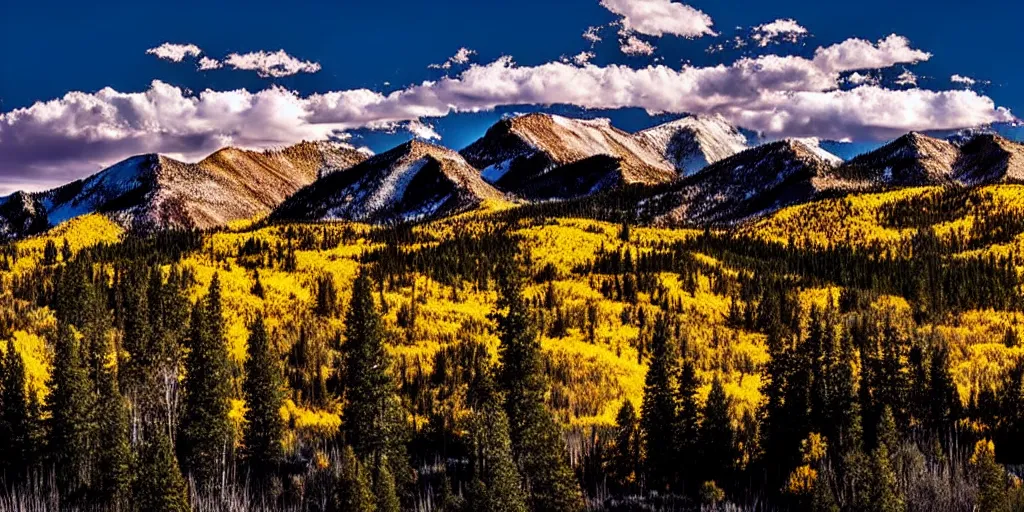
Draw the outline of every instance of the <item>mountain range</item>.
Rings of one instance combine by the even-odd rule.
[[[271,220],[349,220],[366,222],[417,221],[469,211],[489,201],[530,202],[574,199],[639,187],[643,192],[635,206],[654,222],[665,225],[696,224],[732,224],[760,216],[786,206],[837,194],[927,185],[969,186],[1024,181],[1024,145],[987,132],[941,139],[913,132],[846,162],[822,149],[814,139],[789,139],[751,146],[743,133],[719,116],[690,116],[635,133],[620,130],[603,119],[582,120],[547,114],[529,114],[499,121],[478,140],[459,152],[415,139],[374,157],[344,144],[308,141],[278,150],[259,151],[225,148],[194,164],[154,154],[131,157],[84,179],[41,193],[18,192],[0,199],[0,237],[13,238],[34,234],[73,217],[89,213],[103,213],[129,228],[172,227],[214,228],[239,220],[267,217]]]

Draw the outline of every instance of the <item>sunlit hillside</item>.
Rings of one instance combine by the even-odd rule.
[[[745,465],[756,458],[757,419],[765,405],[766,372],[773,358],[768,334],[761,324],[767,288],[786,285],[799,304],[796,332],[809,330],[811,312],[838,308],[842,315],[870,311],[883,315],[905,340],[925,339],[938,333],[948,341],[951,373],[964,408],[999,387],[1004,375],[1024,358],[1024,347],[1006,341],[1024,319],[1020,301],[946,292],[941,302],[925,308],[920,286],[905,281],[910,262],[931,258],[950,269],[959,261],[993,262],[1007,256],[1018,276],[1024,229],[1024,187],[996,186],[975,190],[919,188],[825,200],[789,208],[730,232],[651,228],[579,218],[521,217],[506,205],[418,225],[383,227],[352,223],[296,224],[238,223],[231,229],[178,239],[132,239],[104,216],[90,215],[56,227],[48,233],[6,246],[0,259],[0,337],[17,348],[25,362],[28,387],[46,402],[58,325],[48,298],[67,260],[86,252],[100,281],[108,281],[112,295],[126,275],[123,258],[158,264],[163,276],[186,275],[188,301],[201,300],[216,274],[220,282],[234,397],[230,416],[239,444],[246,408],[240,393],[251,323],[262,317],[283,367],[287,389],[280,412],[286,431],[282,439],[286,450],[315,449],[338,434],[343,404],[324,390],[336,379],[352,285],[362,267],[370,268],[377,304],[383,315],[394,377],[414,436],[428,437],[442,425],[458,425],[467,418],[465,365],[475,346],[485,347],[489,361],[498,361],[496,253],[518,253],[526,279],[525,294],[541,338],[550,385],[545,400],[567,433],[574,460],[588,456],[596,432],[614,428],[623,403],[642,404],[656,321],[663,313],[671,318],[680,357],[694,364],[702,403],[718,378],[731,402],[730,415]],[[865,281],[849,270],[882,264],[876,275]],[[125,358],[123,330],[110,332]]]

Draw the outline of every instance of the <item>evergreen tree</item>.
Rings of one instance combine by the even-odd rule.
[[[282,457],[281,442],[283,427],[280,411],[283,401],[281,373],[277,357],[272,351],[262,317],[257,317],[250,328],[245,366],[245,380],[243,386],[246,405],[245,417],[246,421],[243,433],[245,459],[252,474],[259,483],[273,473]]]
[[[398,481],[400,487],[405,487],[410,474],[406,452],[404,417],[390,372],[390,359],[384,345],[384,332],[381,317],[374,303],[369,275],[364,269],[355,280],[346,319],[345,344],[345,403],[343,411],[345,442],[353,447],[355,454],[373,468],[375,489],[379,484],[380,469],[386,462],[389,466],[388,477]]]
[[[478,404],[474,408],[470,425],[472,479],[475,483],[471,487],[467,502],[471,510],[485,510],[497,512],[527,512],[526,499],[522,491],[522,482],[513,458],[508,428],[508,422],[501,396],[494,389],[485,369],[475,380],[473,393]]]
[[[620,491],[627,492],[634,490],[639,482],[641,458],[641,438],[638,418],[632,402],[627,399],[621,407],[617,415],[614,443],[608,470],[616,485]]]
[[[149,440],[142,445],[139,460],[139,470],[133,486],[133,503],[139,511],[169,512],[188,512],[190,508],[186,483],[182,475],[172,449],[170,441],[161,427],[155,427],[149,436]]]
[[[697,489],[701,482],[692,479],[695,468],[701,465],[699,461],[699,448],[698,444],[700,423],[700,413],[697,393],[700,383],[697,377],[695,368],[691,360],[686,360],[683,364],[680,373],[678,387],[677,412],[674,431],[677,456],[677,467],[681,467],[680,471],[684,487],[692,491]]]
[[[676,424],[675,382],[673,378],[672,362],[674,358],[670,343],[668,320],[663,314],[657,319],[651,342],[651,358],[646,376],[641,419],[641,423],[646,457],[647,483],[653,489],[663,490],[669,487],[678,462],[673,449],[676,438],[673,428]]]
[[[95,420],[93,409],[95,392],[80,355],[80,341],[72,326],[61,321],[58,325],[54,360],[49,385],[48,408],[50,413],[49,442],[53,466],[56,470],[58,485],[64,496],[73,501],[82,499],[90,482],[94,458],[93,442],[95,431]]]
[[[928,385],[930,410],[929,419],[929,426],[940,438],[944,438],[951,433],[960,416],[960,400],[959,393],[950,371],[949,352],[944,341],[938,340],[932,346]]]
[[[219,278],[215,273],[206,299],[196,304],[193,310],[184,385],[185,397],[181,429],[178,440],[182,468],[184,473],[193,477],[200,488],[215,487],[225,466],[230,444],[230,425],[228,417],[230,405],[230,375],[226,342],[224,337]]]
[[[731,401],[725,391],[720,379],[716,375],[706,402],[700,429],[701,466],[704,479],[724,483],[729,482],[731,477],[737,455],[735,444],[735,435],[731,422]]]
[[[2,413],[0,416],[0,436],[7,441],[0,443],[0,473],[9,485],[18,483],[28,476],[35,454],[31,437],[31,420],[26,389],[25,367],[21,356],[12,342],[8,342],[5,357],[0,358],[0,377]]]
[[[131,453],[129,443],[129,420],[128,403],[119,390],[113,353],[106,347],[99,351],[108,362],[100,367],[99,383],[97,467],[97,489],[99,502],[114,510],[126,504],[130,485]]]
[[[377,509],[371,485],[369,473],[356,456],[351,446],[345,446],[342,451],[341,459],[340,478],[337,488],[338,510],[343,511],[358,511],[373,512]]]
[[[401,507],[400,502],[396,486],[396,482],[388,463],[387,459],[380,459],[374,472],[373,489],[375,508],[376,512],[401,512]]]
[[[881,442],[872,454],[871,461],[872,489],[870,510],[880,512],[902,512],[906,510],[905,500],[898,487],[897,476],[890,459],[890,452],[888,446]]]
[[[542,369],[541,350],[533,317],[522,294],[522,281],[517,269],[505,267],[501,273],[498,309],[505,312],[496,316],[499,339],[499,385],[505,396],[505,406],[509,421],[509,429],[513,452],[526,483],[531,507],[536,512],[580,511],[583,507],[582,493],[566,460],[565,445],[559,428],[543,401],[548,386]]]

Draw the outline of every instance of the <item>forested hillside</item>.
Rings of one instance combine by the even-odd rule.
[[[850,196],[802,204],[727,230],[654,228],[633,223],[643,212],[592,203],[503,204],[421,224],[291,223],[256,222],[216,231],[128,232],[101,215],[80,216],[41,235],[0,247],[0,443],[3,487],[0,510],[576,511],[581,510],[1017,510],[1024,507],[1018,469],[1024,461],[1024,351],[1021,345],[1024,189],[1012,184],[980,188],[932,187]]]

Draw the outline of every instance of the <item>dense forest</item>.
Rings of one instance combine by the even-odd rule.
[[[647,510],[1024,511],[1019,465],[1024,464],[1024,349],[1021,343],[1024,204],[1021,187],[1003,186],[980,190],[925,188],[818,201],[729,229],[669,229],[642,225],[636,212],[568,203],[476,212],[423,224],[250,224],[217,231],[126,232],[103,216],[86,216],[0,250],[0,510],[85,510],[519,511]]]

